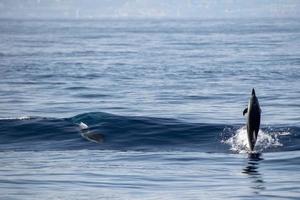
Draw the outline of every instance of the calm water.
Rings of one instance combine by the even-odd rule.
[[[257,19],[253,20],[97,20],[93,21],[41,20],[0,20],[0,195],[0,199],[191,199],[283,199],[300,199],[300,21],[296,19]],[[243,111],[254,86],[262,108],[262,124],[256,148],[257,154],[247,155],[248,149]]]

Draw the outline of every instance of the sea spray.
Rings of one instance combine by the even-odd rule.
[[[255,147],[255,151],[258,152],[262,152],[267,149],[271,148],[275,148],[281,146],[283,146],[282,145],[279,140],[279,136],[285,135],[289,135],[290,133],[286,131],[282,132],[274,132],[268,129],[264,130],[260,129],[258,134],[258,138]],[[224,143],[230,145],[230,150],[234,152],[241,153],[251,152],[250,151],[247,135],[247,131],[246,126],[242,126],[242,127],[236,130],[232,136],[227,139],[221,141]]]

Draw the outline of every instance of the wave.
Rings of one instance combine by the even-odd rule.
[[[111,150],[118,150],[125,151],[129,150],[150,151],[190,151],[211,152],[234,153],[244,153],[248,151],[248,146],[245,126],[238,124],[229,125],[225,124],[199,123],[191,123],[174,119],[132,116],[120,116],[107,113],[95,112],[82,114],[69,118],[61,118],[24,117],[14,119],[8,118],[4,119],[0,119],[0,151],[13,150],[32,150],[36,151],[51,150],[69,150],[88,149]],[[270,126],[261,128],[256,146],[256,151],[260,152],[291,151],[300,149],[300,127],[294,126]]]

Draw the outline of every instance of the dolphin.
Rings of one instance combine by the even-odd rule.
[[[257,138],[260,126],[261,115],[261,111],[258,100],[256,96],[254,88],[253,87],[252,92],[248,105],[248,107],[243,111],[243,115],[248,114],[247,117],[247,130],[248,140],[249,146],[251,151],[253,151]]]
[[[84,123],[82,121],[79,125],[79,127],[81,131],[81,136],[88,140],[92,142],[101,143],[104,141],[104,136],[101,134],[97,134],[90,131],[88,126]]]

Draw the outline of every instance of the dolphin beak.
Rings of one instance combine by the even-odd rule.
[[[255,91],[253,87],[252,92],[252,96],[255,96]]]

